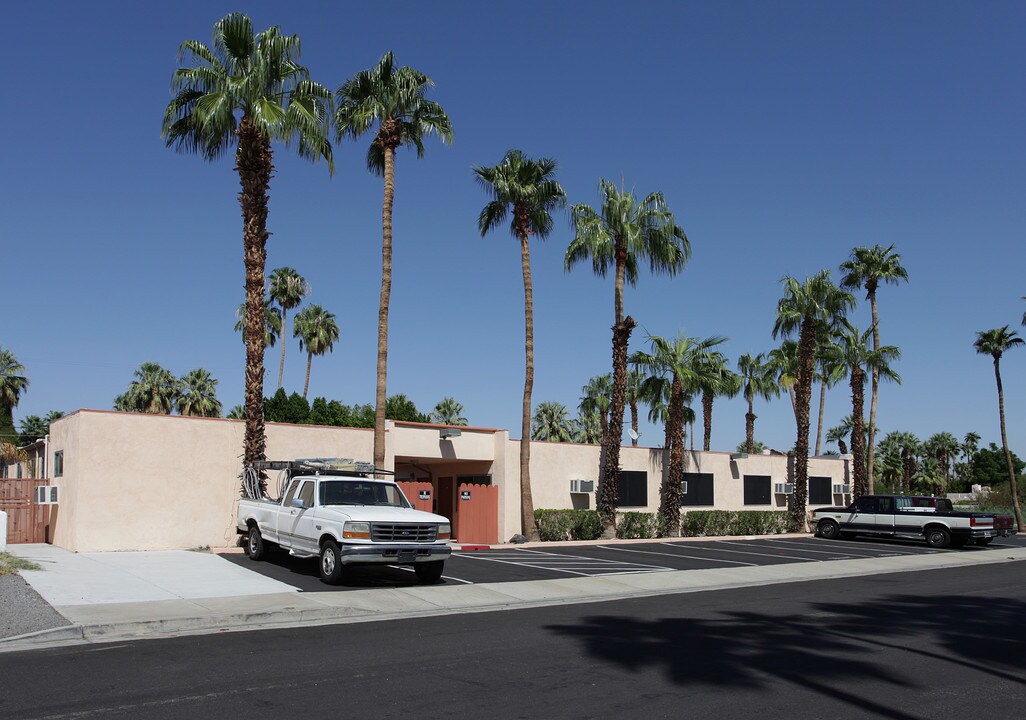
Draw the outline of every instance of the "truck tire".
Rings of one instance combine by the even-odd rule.
[[[947,529],[939,526],[935,526],[927,529],[925,533],[926,543],[932,548],[941,549],[949,547],[951,543],[951,535]]]
[[[822,519],[817,525],[817,535],[822,538],[827,539],[836,539],[839,535],[839,527],[836,521],[829,519]]]
[[[263,559],[266,553],[266,549],[265,544],[259,529],[255,524],[250,529],[246,540],[245,549],[246,555],[251,559],[257,561]]]
[[[336,585],[340,583],[343,577],[344,570],[339,547],[334,540],[327,540],[321,547],[319,566],[320,577],[322,581],[328,584]]]
[[[444,564],[444,560],[436,561],[422,562],[414,564],[414,570],[420,583],[425,584],[435,584],[440,580],[443,572]]]

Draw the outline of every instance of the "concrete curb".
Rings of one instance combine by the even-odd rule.
[[[865,559],[841,560],[828,562],[661,572],[506,583],[494,583],[449,587],[421,587],[374,589],[351,593],[307,593],[271,601],[283,603],[281,607],[241,612],[211,612],[189,616],[142,618],[130,621],[91,622],[0,640],[0,652],[78,644],[214,633],[402,619],[572,604],[583,604],[646,597],[881,574],[954,568],[1026,560],[1026,548],[1015,548],[982,556],[977,553],[873,558],[871,566]],[[124,605],[120,610],[155,612],[143,602]]]

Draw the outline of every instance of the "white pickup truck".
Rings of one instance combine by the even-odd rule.
[[[331,463],[319,459],[315,461],[274,461],[259,463],[248,474],[275,468],[283,472],[281,499],[277,500],[258,496],[254,482],[246,482],[247,493],[254,497],[240,499],[237,513],[237,532],[245,537],[245,550],[250,559],[259,560],[275,545],[298,557],[319,557],[320,578],[326,583],[337,584],[342,581],[346,566],[358,564],[382,564],[412,566],[420,583],[435,583],[441,578],[445,561],[451,554],[451,526],[448,518],[414,509],[395,482],[370,477],[373,468],[363,463]]]

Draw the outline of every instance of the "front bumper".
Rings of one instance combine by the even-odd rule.
[[[344,564],[352,564],[377,563],[399,565],[408,565],[420,562],[443,561],[451,556],[452,548],[448,545],[390,545],[384,546],[347,544],[340,546],[340,561]]]

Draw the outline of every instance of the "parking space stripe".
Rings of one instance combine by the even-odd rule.
[[[927,547],[915,547],[899,546],[879,545],[879,553],[892,553],[896,555],[915,555],[934,554],[946,551],[942,550],[937,550]],[[835,540],[820,538],[816,542],[823,543],[828,543],[832,545],[843,545],[847,547],[851,546],[851,540]],[[860,545],[859,549],[868,552],[877,552],[877,548],[866,545]]]
[[[774,557],[811,562],[816,562],[816,558],[786,555],[777,553],[746,551],[751,554],[758,555],[762,555],[768,557]],[[753,543],[738,542],[732,541],[721,541],[724,545],[754,547],[764,547],[766,546]],[[844,559],[844,553],[839,553],[832,559]]]
[[[854,550],[851,549],[850,545],[845,545],[846,553],[867,557],[883,557],[913,555],[924,554],[914,549],[904,552],[896,551],[896,548],[880,548],[878,552],[875,548],[867,547],[859,547]],[[789,545],[802,545],[807,544],[807,541],[796,540],[792,541],[784,539],[767,540],[767,542],[784,543]],[[803,546],[803,551],[808,552],[812,552],[829,553],[829,551],[821,550],[805,550]],[[868,553],[863,556],[863,552]]]
[[[717,559],[711,559],[707,557],[685,555],[680,553],[667,553],[652,551],[636,550],[632,549],[608,546],[595,546],[608,550],[612,550],[622,552],[630,552],[642,554],[648,554],[693,559],[705,562],[714,563],[719,563],[723,562],[733,564],[749,566],[755,566],[757,563]]]
[[[789,556],[769,553],[728,549],[720,547],[711,547],[702,545],[690,549],[706,550],[712,552],[716,552],[752,555],[762,557],[776,557],[800,561],[815,562],[815,558]],[[659,543],[672,547],[680,547],[676,543]],[[833,559],[846,559],[845,555],[836,555]],[[727,541],[715,541],[719,544],[726,544]],[[757,565],[760,563],[753,563],[752,564]]]
[[[787,548],[797,551],[818,554],[825,554],[833,556],[839,555],[837,551],[829,550],[817,550],[805,547],[799,540],[798,543],[799,547],[794,547],[795,543],[789,543],[785,540],[769,540],[764,542],[768,544],[769,542],[781,543],[785,543]],[[870,555],[863,555],[857,551],[853,552],[846,547],[843,554],[852,557],[876,557],[881,556],[876,554]]]
[[[592,577],[610,575],[667,571],[673,569],[662,567],[580,556],[524,549],[511,553],[505,553],[500,557],[483,553],[459,554],[463,557],[517,566]],[[592,572],[586,572],[582,570],[592,570]]]

